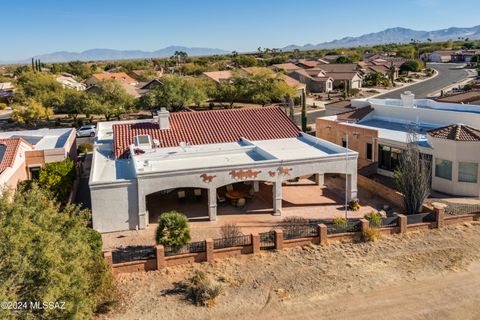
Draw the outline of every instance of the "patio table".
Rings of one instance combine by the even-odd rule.
[[[244,193],[239,191],[233,190],[228,192],[225,195],[226,198],[230,199],[233,205],[235,205],[238,200],[239,199],[244,197]]]

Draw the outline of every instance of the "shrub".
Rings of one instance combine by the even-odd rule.
[[[356,88],[351,88],[350,91],[350,96],[357,96],[361,91],[360,89]]]
[[[93,144],[91,143],[84,143],[80,145],[79,145],[77,149],[77,154],[92,152],[93,150]]]
[[[232,238],[237,237],[243,235],[240,228],[234,223],[228,223],[230,224],[226,224],[221,227],[221,232],[222,238]]]
[[[5,110],[7,107],[8,106],[4,103],[0,103],[0,110]]]
[[[358,211],[361,207],[358,199],[353,199],[349,201],[348,205],[350,210],[354,211]]]
[[[30,189],[18,188],[13,198],[5,192],[0,198],[0,228],[2,232],[2,246],[0,246],[0,295],[4,301],[40,301],[65,302],[64,309],[57,308],[45,309],[40,312],[33,312],[27,309],[21,310],[0,310],[0,319],[92,319],[95,311],[102,309],[111,304],[114,298],[114,279],[101,254],[101,236],[89,227],[90,213],[76,206],[68,205],[60,208],[49,193],[33,182]]]
[[[222,293],[222,288],[220,284],[216,281],[207,275],[202,271],[196,270],[193,275],[189,280],[187,287],[187,292],[190,296],[195,304],[201,306],[205,306],[210,307],[215,304],[215,299]]]
[[[166,246],[180,247],[185,245],[189,242],[191,238],[188,223],[188,218],[181,213],[174,211],[162,213],[159,219],[158,225],[156,233],[156,239],[157,243]]]
[[[39,185],[44,188],[50,191],[55,197],[58,201],[63,203],[66,202],[71,191],[74,181],[76,177],[76,170],[75,163],[70,159],[68,158],[62,161],[50,163],[45,164],[43,168],[40,170],[39,177]]]
[[[382,225],[382,217],[380,213],[372,211],[368,213],[363,217],[369,221],[370,226],[375,227],[381,227]]]
[[[337,228],[343,230],[347,228],[348,226],[348,219],[343,217],[334,217],[333,220],[333,225]]]
[[[379,235],[378,229],[373,227],[371,227],[366,230],[363,231],[362,236],[363,240],[367,242],[372,242],[377,240]]]

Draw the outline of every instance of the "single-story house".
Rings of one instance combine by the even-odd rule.
[[[61,75],[56,78],[56,81],[60,83],[61,84],[63,88],[70,88],[79,91],[83,91],[86,89],[86,85],[75,80],[73,77]]]
[[[312,68],[310,69],[300,69],[292,71],[289,75],[292,78],[297,80],[301,83],[305,85],[308,91],[314,93],[325,92],[329,92],[333,90],[333,77],[327,76],[323,70],[316,68]]]
[[[101,80],[110,79],[125,83],[132,86],[136,86],[138,83],[138,81],[134,79],[125,73],[121,72],[113,73],[109,73],[105,72],[107,73],[94,74],[84,82],[88,85],[86,86],[92,86],[96,84]]]
[[[154,196],[156,208],[162,205],[161,194],[175,192],[180,199],[183,188],[195,188],[200,196],[206,196],[207,202],[203,215],[212,221],[217,220],[217,202],[220,197],[218,190],[234,183],[251,184],[253,192],[258,192],[259,182],[271,185],[273,214],[282,215],[282,182],[298,177],[315,174],[320,184],[325,173],[346,174],[347,182],[346,195],[349,200],[357,196],[357,153],[301,132],[295,124],[280,107],[265,107],[265,108],[237,109],[170,113],[163,108],[155,118],[142,120],[106,122],[98,123],[89,184],[91,195],[93,219],[93,228],[101,232],[142,229],[150,224],[149,201]]]
[[[392,176],[399,163],[402,152],[413,138],[425,160],[429,162],[432,169],[431,184],[433,190],[453,195],[480,197],[480,177],[478,168],[480,161],[480,106],[442,102],[426,99],[414,99],[413,93],[405,92],[400,99],[368,99],[351,101],[353,109],[333,116],[317,118],[316,123],[317,137],[346,147],[346,136],[348,136],[348,148],[357,151],[359,155],[358,161],[359,169],[388,176]]]
[[[50,129],[46,129],[16,131],[0,132],[0,186],[15,189],[18,182],[38,177],[40,169],[46,163],[61,161],[67,158],[75,160],[77,156],[76,149],[76,130],[72,128]]]

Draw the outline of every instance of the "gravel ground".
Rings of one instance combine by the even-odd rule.
[[[110,313],[98,317],[105,319],[321,319],[479,319],[480,265],[480,223],[455,225],[444,229],[390,236],[375,243],[339,243],[326,246],[310,246],[277,252],[266,252],[259,255],[220,260],[211,265],[206,263],[176,267],[158,271],[143,273],[124,274],[118,277],[119,303]],[[196,269],[202,270],[221,281],[223,292],[213,307],[195,307],[177,287]]]

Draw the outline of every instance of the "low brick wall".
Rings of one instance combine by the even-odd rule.
[[[146,271],[157,270],[157,263],[156,259],[150,259],[146,260],[141,260],[135,261],[116,264],[112,264],[112,269],[114,274],[124,273],[128,273],[142,271]]]
[[[230,247],[219,249],[214,249],[213,240],[209,239],[205,240],[205,252],[190,253],[171,256],[165,256],[164,248],[160,244],[156,248],[156,259],[151,259],[113,264],[112,255],[111,251],[104,252],[104,257],[106,262],[112,269],[114,274],[154,270],[184,264],[204,262],[212,262],[215,260],[249,254],[258,254],[260,251],[260,238],[258,234],[251,234],[251,245]],[[318,225],[318,236],[284,240],[283,229],[275,230],[275,250],[281,250],[287,248],[316,244],[324,245],[331,243],[342,241],[359,241],[362,237],[362,233],[369,228],[369,221],[365,219],[360,219],[360,231],[331,234],[327,234],[327,226],[323,224]],[[388,236],[399,233],[423,231],[435,228],[442,228],[443,226],[480,220],[480,212],[469,214],[454,216],[445,216],[444,208],[437,207],[433,209],[434,211],[435,221],[410,224],[407,223],[407,216],[403,215],[398,215],[397,226],[380,228],[378,229],[381,236]],[[418,215],[421,217],[425,215]]]
[[[357,186],[367,190],[373,194],[376,195],[398,207],[401,208],[403,207],[403,196],[401,193],[394,190],[384,185],[366,177],[362,175],[357,175]]]

